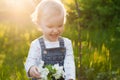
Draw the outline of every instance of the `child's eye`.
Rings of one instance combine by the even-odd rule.
[[[59,27],[63,27],[63,25],[59,25],[58,27],[61,28]]]
[[[52,26],[47,26],[48,28],[52,28]]]

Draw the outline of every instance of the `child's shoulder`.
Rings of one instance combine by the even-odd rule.
[[[71,43],[71,40],[70,39],[65,37],[61,37],[64,41],[65,44],[67,44]],[[41,38],[37,38],[35,39],[30,43],[33,44],[39,44],[39,39]]]
[[[62,37],[65,43],[71,43],[71,40],[69,38],[63,37]]]
[[[39,44],[39,40],[38,39],[40,38],[38,38],[34,39],[31,43],[33,45]]]

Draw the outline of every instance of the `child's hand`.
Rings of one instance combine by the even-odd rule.
[[[38,71],[38,67],[36,66],[32,66],[29,71],[30,76],[34,78],[40,78],[40,73]]]

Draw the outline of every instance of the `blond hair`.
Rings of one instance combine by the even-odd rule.
[[[41,2],[39,3],[35,9],[36,10],[32,13],[31,18],[32,16],[32,20],[35,24],[39,25],[41,18],[42,17],[44,13],[46,13],[46,10],[48,13],[48,10],[51,12],[46,14],[51,14],[50,13],[53,15],[57,14],[61,14],[61,12],[64,16],[64,24],[66,20],[66,10],[64,6],[60,0],[41,0]],[[48,15],[46,15],[46,16],[47,16]],[[50,16],[51,15],[49,15],[49,16]]]

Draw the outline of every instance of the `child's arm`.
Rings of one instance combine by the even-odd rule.
[[[41,51],[39,47],[40,47],[38,41],[36,41],[36,40],[32,42],[30,48],[27,59],[26,60],[25,67],[28,77],[33,77],[37,77],[38,75],[37,65],[39,65],[40,54],[40,50]],[[37,76],[35,76],[35,75],[36,75]]]
[[[65,73],[66,75],[65,74],[66,78],[65,80],[75,80],[75,65],[73,51],[72,44],[70,40],[65,41],[66,43],[65,45],[66,49],[66,54],[64,62]]]

